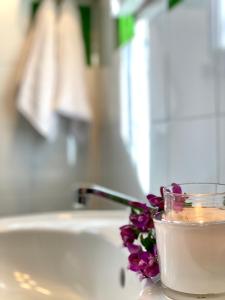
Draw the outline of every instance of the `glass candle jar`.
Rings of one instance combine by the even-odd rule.
[[[217,184],[206,184],[186,184],[178,186],[174,185],[170,187],[164,188],[165,209],[163,214],[156,215],[154,221],[156,232],[157,245],[160,265],[161,281],[166,288],[165,293],[173,299],[183,299],[182,295],[188,294],[188,299],[192,298],[195,299],[200,297],[209,298],[213,295],[213,299],[225,299],[225,199],[225,185]]]

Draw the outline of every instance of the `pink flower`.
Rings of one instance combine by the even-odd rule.
[[[176,212],[183,210],[187,196],[183,194],[181,188],[177,183],[172,183],[171,192],[168,188],[160,187],[160,197],[152,194],[147,195],[147,198],[151,206],[145,204],[140,202],[129,202],[129,204],[132,209],[129,219],[131,224],[120,227],[120,233],[123,241],[123,245],[129,250],[129,269],[137,273],[142,278],[151,278],[156,276],[160,273],[159,267],[157,250],[154,226],[153,217],[157,212],[162,212],[164,209],[164,191],[173,194],[173,208]]]

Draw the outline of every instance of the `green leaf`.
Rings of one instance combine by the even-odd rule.
[[[137,240],[140,234],[140,231],[137,229],[134,230],[136,237]]]
[[[175,7],[177,5],[183,1],[184,0],[168,0],[168,8],[171,9]]]
[[[148,236],[146,237],[143,236],[143,233],[140,238],[141,242],[141,243],[147,251],[150,251],[152,248],[156,243],[156,241],[153,235],[152,236],[152,232],[149,232]]]

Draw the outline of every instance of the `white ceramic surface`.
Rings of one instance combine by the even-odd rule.
[[[9,300],[37,300],[42,299],[67,300],[138,300],[141,286],[135,274],[126,270],[127,262],[127,253],[122,249],[118,228],[127,221],[128,216],[126,212],[95,212],[82,212],[49,214],[0,220],[0,299]],[[121,287],[120,281],[121,269],[125,269],[125,287]]]
[[[161,283],[156,284],[156,285],[149,282],[146,282],[145,287],[142,292],[140,297],[139,300],[173,300],[171,299],[178,300],[195,300],[199,299],[214,300],[224,300],[225,296],[223,295],[217,295],[219,296],[211,295],[206,296],[208,297],[202,296],[198,296],[190,295],[179,293],[175,294],[170,290],[162,288]]]

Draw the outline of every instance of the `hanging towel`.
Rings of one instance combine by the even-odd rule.
[[[31,124],[37,131],[41,135],[49,140],[54,138],[56,134],[57,124],[55,109],[55,91],[57,83],[56,80],[57,67],[56,58],[57,53],[56,42],[56,1],[52,0],[44,0],[37,14],[33,28],[32,41],[25,66],[23,74],[20,81],[17,103],[17,107],[19,111]]]
[[[61,10],[58,23],[58,47],[59,54],[58,59],[59,65],[57,99],[56,108],[59,113],[73,121],[77,129],[77,133],[82,135],[81,124],[90,124],[92,117],[88,95],[87,87],[86,70],[83,41],[81,31],[81,25],[79,13],[72,0],[64,0],[61,5]]]

